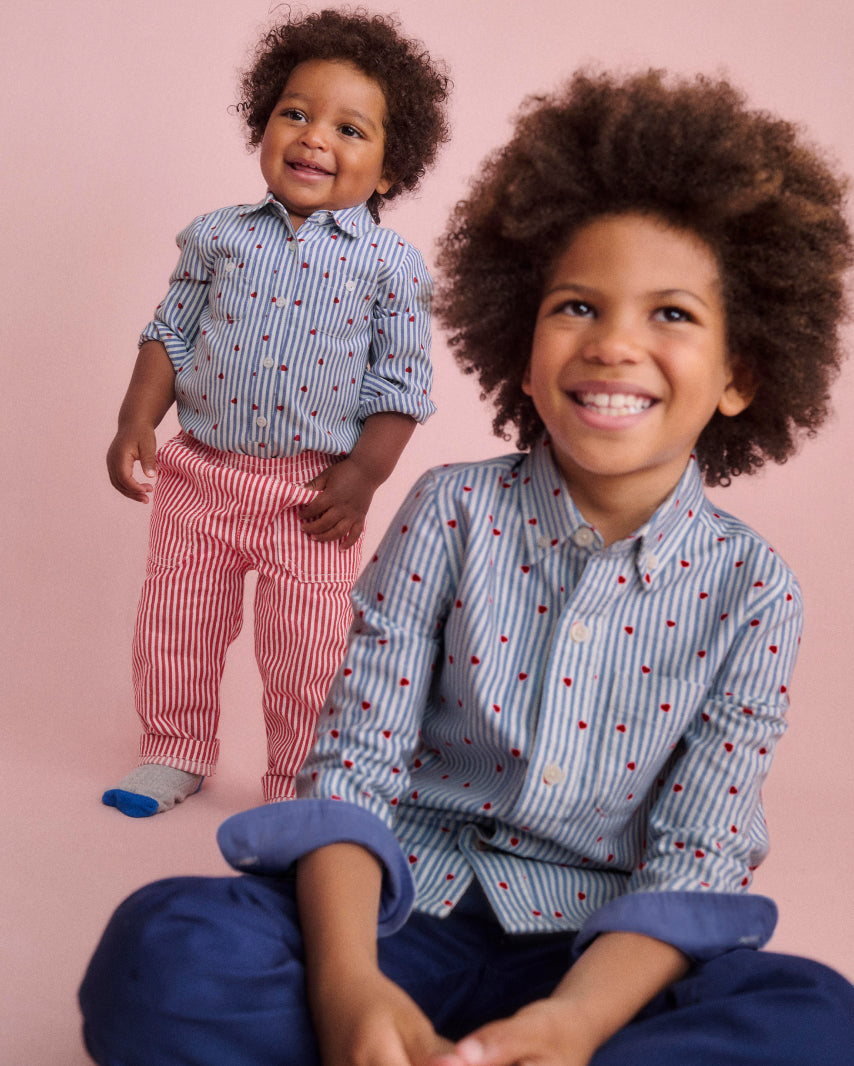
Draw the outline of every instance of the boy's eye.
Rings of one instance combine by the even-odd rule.
[[[294,108],[285,108],[280,113],[283,117],[293,121],[301,122],[306,120],[305,114],[298,109]]]
[[[592,305],[583,300],[573,299],[565,302],[557,309],[559,313],[573,317],[595,317],[595,310]]]
[[[339,131],[346,137],[361,138],[362,136],[361,132],[355,127],[349,124],[345,124],[339,127]]]
[[[657,309],[655,316],[658,320],[668,323],[693,322],[696,321],[693,315],[685,309],[674,306],[668,306]]]

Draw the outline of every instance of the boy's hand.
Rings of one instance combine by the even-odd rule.
[[[123,495],[138,502],[147,503],[154,486],[148,482],[140,482],[133,477],[134,462],[139,462],[145,476],[154,478],[156,471],[156,439],[153,427],[146,425],[133,425],[120,428],[107,451],[107,466],[111,483]]]
[[[321,1046],[323,1066],[424,1066],[453,1049],[453,1043],[437,1035],[431,1023],[421,1010],[400,987],[378,971],[369,978],[361,977],[358,982],[344,982],[329,991],[329,997],[317,996],[313,1005],[315,1026]]]
[[[429,1058],[424,1066],[587,1066],[598,1044],[585,1029],[582,1019],[570,1009],[570,1005],[557,999],[546,999],[532,1003],[510,1018],[486,1025],[457,1044],[452,1052]]]
[[[304,530],[308,536],[317,541],[340,541],[340,549],[345,550],[357,542],[364,528],[366,514],[378,485],[352,457],[347,457],[331,466],[308,483],[306,487],[319,491],[319,495],[309,504],[303,508],[301,513]]]
[[[688,958],[674,946],[642,934],[615,931],[603,933],[590,945],[548,998],[534,1001],[509,1018],[485,1025],[458,1043],[451,1053],[430,1058],[424,1066],[587,1066],[596,1050],[627,1024],[655,995],[686,974],[690,965]]]

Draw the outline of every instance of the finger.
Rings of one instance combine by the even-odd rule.
[[[357,543],[361,535],[364,528],[364,522],[360,521],[353,524],[348,532],[341,541],[340,546],[340,551],[345,551]]]
[[[315,535],[327,533],[340,524],[343,520],[343,514],[336,508],[326,506],[314,516],[306,515],[301,516],[302,529],[309,535]],[[349,523],[346,523],[346,528],[349,528]]]
[[[143,472],[146,477],[156,477],[156,449],[141,449],[139,462]]]
[[[442,1038],[438,1038],[434,1046],[427,1049],[425,1057],[415,1056],[416,1066],[464,1066],[463,1061],[456,1054],[452,1043]]]
[[[153,490],[153,486],[148,483],[139,482],[133,476],[133,458],[125,456],[118,467],[110,463],[108,467],[111,484],[123,495],[133,500],[144,503],[148,501],[149,495]]]
[[[324,531],[313,531],[308,534],[311,540],[321,542],[332,542],[341,541],[349,533],[349,523],[342,519]]]
[[[532,1060],[540,1050],[536,1034],[532,1034],[531,1027],[520,1020],[511,1018],[487,1025],[471,1034],[456,1045],[454,1053],[457,1057],[457,1061],[448,1066],[515,1066],[519,1063]]]
[[[329,509],[331,505],[329,497],[322,493],[310,502],[302,507],[300,511],[300,518],[305,523],[314,521],[323,516]]]

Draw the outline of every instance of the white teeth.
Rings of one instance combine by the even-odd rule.
[[[620,417],[640,413],[652,405],[653,399],[632,394],[583,392],[575,394],[579,403],[586,408],[606,416],[615,417]]]

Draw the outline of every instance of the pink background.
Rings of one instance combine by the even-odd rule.
[[[75,1066],[88,1061],[79,1044],[75,991],[90,953],[111,911],[124,895],[153,878],[180,873],[225,873],[213,839],[217,823],[235,810],[259,803],[264,745],[248,626],[232,651],[224,684],[223,756],[220,773],[197,798],[165,817],[135,822],[99,805],[99,794],[134,764],[136,737],[129,688],[131,626],[144,563],[148,511],[118,496],[107,484],[103,457],[133,361],[136,335],[162,292],[175,255],[173,235],[196,214],[213,207],[258,198],[263,190],[255,158],[244,152],[240,122],[228,112],[235,98],[235,74],[270,13],[266,0],[71,0],[62,4],[37,0],[6,10],[2,37],[4,89],[0,102],[5,164],[2,350],[6,545],[2,565],[6,660],[2,736],[3,827],[0,1061]],[[405,28],[450,63],[455,81],[454,140],[419,196],[386,216],[432,259],[434,239],[484,154],[502,141],[522,96],[554,85],[579,63],[729,73],[758,104],[803,122],[854,173],[854,10],[849,0],[716,0],[597,0],[400,0]],[[845,459],[854,444],[854,368],[848,368],[836,391],[837,417],[793,462],[720,493],[721,505],[740,514],[767,535],[802,578],[809,620],[792,696],[791,728],[766,791],[773,852],[757,878],[757,889],[778,899],[782,917],[772,947],[815,956],[854,977],[854,919],[851,906],[854,729],[850,715],[853,567],[846,565],[854,508]],[[429,464],[502,452],[473,384],[456,370],[438,334],[435,346],[437,416],[420,431],[374,505],[368,549],[375,544],[408,483]]]

